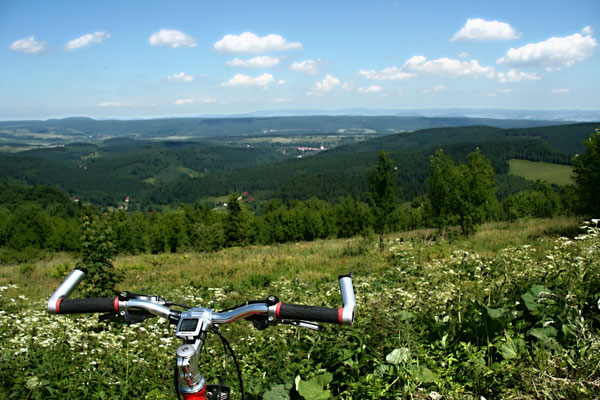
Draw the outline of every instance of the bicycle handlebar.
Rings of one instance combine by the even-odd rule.
[[[59,298],[55,304],[55,308],[56,314],[92,313],[103,312],[119,312],[118,296],[114,298],[94,298],[72,299],[67,299]]]
[[[338,277],[342,296],[343,307],[338,309],[316,306],[311,306],[278,302],[274,304],[266,301],[248,303],[229,311],[219,312],[201,308],[192,308],[191,310],[201,310],[212,324],[224,324],[256,315],[262,315],[267,318],[269,323],[275,323],[288,320],[296,320],[351,325],[354,320],[355,299],[350,275],[343,275]],[[75,269],[61,284],[49,299],[47,306],[48,312],[52,314],[97,313],[119,313],[123,315],[130,311],[141,310],[149,313],[176,322],[182,313],[164,305],[164,301],[157,301],[155,297],[140,295],[136,298],[99,298],[67,299],[85,275],[86,271],[82,269]]]

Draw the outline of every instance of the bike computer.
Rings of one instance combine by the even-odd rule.
[[[175,333],[177,337],[184,338],[196,337],[200,334],[202,330],[206,330],[206,325],[207,321],[210,321],[210,314],[209,310],[196,308],[194,308],[187,311],[182,312]]]

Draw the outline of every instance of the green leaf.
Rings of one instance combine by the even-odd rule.
[[[548,293],[551,291],[542,285],[534,285],[525,293],[521,297],[526,307],[529,311],[533,311],[540,307],[540,304],[536,300],[542,292]]]
[[[437,377],[431,370],[424,366],[419,366],[412,369],[412,375],[418,380],[423,383],[431,383],[435,382],[438,378]]]
[[[507,341],[502,344],[499,349],[502,356],[506,360],[518,358],[524,349],[525,347],[525,341],[520,338],[515,339]]]
[[[505,308],[493,308],[485,307],[488,315],[491,318],[500,322],[505,322],[503,317],[509,310]]]
[[[386,357],[386,361],[388,364],[397,365],[400,363],[405,363],[409,361],[411,354],[410,349],[404,347],[395,349],[390,353]]]
[[[331,381],[333,378],[333,374],[326,372],[326,373],[316,376],[307,381],[296,378],[296,387],[298,392],[304,399],[309,400],[328,400],[331,396],[331,391],[324,389]]]
[[[264,393],[262,399],[265,400],[290,400],[290,396],[291,382],[286,384],[281,384],[273,386],[270,390]]]
[[[553,326],[548,326],[543,328],[535,328],[531,329],[528,333],[533,336],[537,338],[543,345],[551,349],[558,349],[561,347],[555,339],[557,331]]]

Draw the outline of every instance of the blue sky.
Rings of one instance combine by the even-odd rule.
[[[413,109],[435,107],[494,107],[514,109],[600,109],[600,59],[598,41],[600,26],[600,0],[540,1],[240,1],[14,1],[0,1],[0,119],[41,119],[72,116],[139,118],[233,114],[272,109],[335,109],[353,107]]]

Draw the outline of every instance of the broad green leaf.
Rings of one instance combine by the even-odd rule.
[[[436,381],[437,377],[431,370],[424,366],[419,366],[412,369],[412,375],[418,380],[423,383],[432,383]]]
[[[330,398],[331,394],[329,390],[324,389],[331,381],[333,379],[333,375],[329,372],[316,376],[307,381],[299,380],[296,377],[296,387],[298,392],[304,399],[309,400],[326,400]]]
[[[503,316],[510,310],[503,308],[493,308],[485,307],[488,315],[491,318],[500,322],[505,322]]]
[[[526,307],[529,311],[533,311],[540,307],[539,303],[536,302],[536,300],[542,292],[551,292],[545,286],[541,285],[534,285],[525,293],[521,297]]]
[[[543,328],[535,328],[531,329],[528,333],[533,336],[537,338],[543,345],[551,349],[556,349],[561,347],[555,339],[557,331],[553,326],[548,326]]]
[[[400,363],[405,363],[409,361],[411,354],[410,349],[404,347],[395,349],[390,353],[386,357],[386,361],[388,364],[397,365]]]
[[[500,346],[500,352],[504,359],[511,359],[518,358],[520,354],[521,354],[525,347],[525,343],[523,339],[519,338],[507,341]]]

